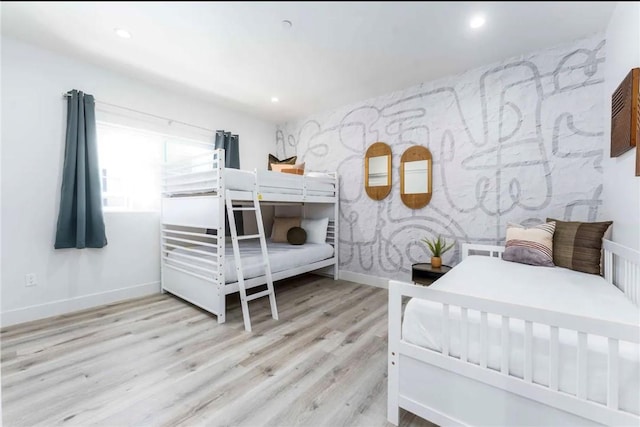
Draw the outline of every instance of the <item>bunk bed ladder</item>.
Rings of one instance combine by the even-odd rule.
[[[226,190],[226,206],[237,274],[237,278],[243,315],[245,330],[251,332],[251,323],[248,305],[248,302],[265,296],[269,296],[272,317],[277,320],[278,316],[275,295],[268,254],[264,229],[258,197],[256,191],[251,191],[241,192],[250,194],[253,202],[253,207],[234,207],[232,193],[238,193],[238,191]],[[239,244],[239,240],[248,240],[251,239],[259,239],[261,248],[267,288],[265,291],[258,292],[251,295],[247,295],[241,261],[241,256]],[[258,234],[238,236],[234,214],[237,211],[254,211],[256,216],[256,221],[258,229]]]

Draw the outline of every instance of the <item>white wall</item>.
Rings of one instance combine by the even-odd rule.
[[[2,307],[2,270],[2,246],[0,243],[0,307]],[[3,423],[2,408],[2,387],[1,374],[0,377],[0,427],[2,427]],[[2,158],[1,154],[2,150],[2,144],[0,144],[0,193],[1,195],[2,181]],[[0,196],[0,242],[2,242],[2,202]],[[0,101],[0,135],[2,134],[2,106]],[[0,63],[0,82],[2,79],[2,73],[1,60]],[[2,9],[0,6],[0,28],[2,20],[1,18],[2,14]],[[2,99],[2,86],[0,83],[0,100]],[[0,59],[2,54],[2,44],[0,41]],[[0,328],[3,324],[2,319],[0,315]]]
[[[449,241],[457,242],[456,249],[445,254],[444,261],[449,264],[458,261],[461,242],[503,243],[508,221],[534,225],[550,217],[564,220],[595,221],[602,218],[603,98],[603,65],[606,61],[604,37],[599,34],[589,38],[520,56],[378,97],[281,125],[277,133],[278,154],[284,157],[297,154],[310,170],[338,170],[341,178],[340,262],[342,271],[379,277],[408,279],[412,263],[428,261],[430,255],[420,237],[441,235]],[[399,198],[399,162],[403,151],[416,144],[428,147],[433,155],[433,196],[428,206],[417,210],[408,209]],[[387,142],[392,148],[392,193],[382,201],[370,200],[363,191],[364,155],[368,146],[377,141]]]
[[[605,126],[605,160],[603,165],[604,169],[604,205],[605,217],[614,221],[612,239],[619,243],[640,250],[640,177],[635,177],[635,157],[637,148],[631,150],[616,158],[610,158],[611,95],[623,79],[633,67],[640,67],[640,2],[618,2],[610,21],[606,32],[607,46],[605,69],[605,86],[604,90],[605,102],[604,118]]]
[[[2,299],[3,325],[25,321],[151,292],[157,292],[159,277],[159,215],[155,213],[105,213],[108,245],[105,249],[54,250],[53,246],[58,208],[65,135],[66,103],[62,98],[62,93],[75,88],[94,95],[97,99],[212,129],[224,129],[240,134],[242,168],[264,168],[273,139],[274,124],[146,84],[92,65],[10,39],[4,38],[2,42],[2,160],[1,168],[2,238]],[[24,274],[32,272],[38,275],[38,286],[24,287]]]

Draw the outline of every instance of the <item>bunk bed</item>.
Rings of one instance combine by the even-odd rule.
[[[251,329],[246,302],[264,296],[270,296],[273,317],[278,319],[272,282],[308,272],[331,275],[337,280],[338,268],[338,179],[336,173],[317,174],[321,176],[296,175],[270,171],[248,171],[224,168],[224,150],[216,150],[212,153],[164,165],[162,175],[161,233],[161,290],[175,295],[216,315],[219,323],[225,323],[226,312],[225,299],[228,294],[240,292],[246,331]],[[290,216],[293,208],[304,218],[329,218],[326,244],[306,244],[299,246],[267,241],[262,222],[260,205],[273,205],[276,215]],[[238,212],[255,211],[257,231],[253,234],[237,235],[234,215],[228,215],[228,225],[225,220],[225,212],[233,213]],[[250,294],[245,291],[265,285],[268,290]]]
[[[428,288],[395,281],[389,282],[389,331],[388,420],[397,426],[400,407],[439,425],[635,425],[640,422],[640,329],[638,325],[640,294],[640,252],[604,239],[604,277],[561,268],[535,267],[501,260],[505,247],[464,244],[462,262]],[[411,297],[403,313],[403,300]]]

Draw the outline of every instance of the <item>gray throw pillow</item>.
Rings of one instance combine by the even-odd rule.
[[[530,228],[526,228],[517,224],[509,224],[507,228],[506,237],[506,247],[503,256],[503,260],[538,266],[542,266],[553,267],[553,236],[555,231],[556,223],[553,221]]]

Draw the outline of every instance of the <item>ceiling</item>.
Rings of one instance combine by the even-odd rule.
[[[566,42],[604,30],[615,5],[611,2],[232,2],[2,2],[2,34],[89,61],[172,89],[176,89],[278,122],[329,109],[463,71],[501,59]],[[486,25],[478,30],[470,29],[469,20],[477,12],[486,15]],[[127,40],[116,37],[115,28],[127,29],[133,36]],[[283,19],[294,23],[290,29],[283,28]],[[272,96],[280,98],[278,103],[271,103]]]

